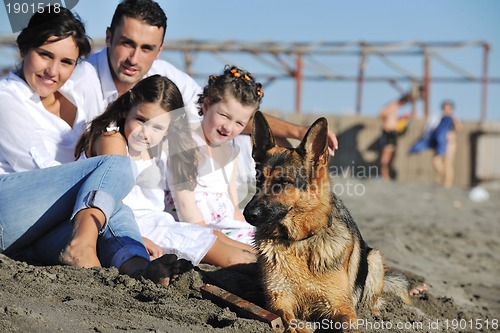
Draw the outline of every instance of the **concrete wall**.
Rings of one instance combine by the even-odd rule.
[[[329,123],[330,128],[337,136],[340,148],[331,160],[331,170],[359,178],[374,177],[379,176],[379,140],[381,132],[380,120],[376,117],[346,116],[331,116],[325,115]],[[471,186],[483,182],[500,182],[500,124],[481,124],[477,122],[464,122],[462,130],[457,133],[457,151],[454,164],[455,170],[454,185],[463,186]],[[424,119],[414,119],[406,133],[399,137],[397,149],[393,165],[395,179],[408,182],[433,182],[436,177],[432,165],[433,150],[429,150],[418,154],[408,154],[410,147],[421,135],[425,124]],[[264,111],[291,122],[308,126],[323,115],[297,114],[287,114],[264,110]]]

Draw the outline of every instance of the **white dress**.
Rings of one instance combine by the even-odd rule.
[[[123,203],[130,207],[133,212],[142,236],[148,238],[162,248],[164,254],[176,254],[178,258],[190,261],[193,265],[197,266],[205,256],[215,242],[217,237],[213,233],[211,228],[201,226],[189,223],[176,221],[172,215],[165,211],[165,198],[166,178],[165,173],[167,160],[163,159],[158,162],[155,158],[154,160],[134,160],[137,167],[137,177],[136,184],[128,195],[123,199]],[[85,154],[82,154],[79,159],[86,158]]]
[[[123,202],[131,208],[132,208],[142,236],[148,238],[161,247],[164,253],[170,253],[175,254],[180,258],[191,261],[193,265],[197,266],[216,241],[216,237],[210,228],[188,223],[176,221],[173,216],[164,210],[165,206],[165,176],[165,160],[161,160],[158,166],[155,160],[137,160],[138,175],[136,184],[132,190],[125,198]]]
[[[194,190],[197,206],[203,216],[205,223],[215,230],[219,230],[232,239],[248,244],[253,244],[255,228],[247,222],[234,219],[235,208],[228,192],[229,183],[235,168],[235,160],[238,156],[238,150],[232,141],[230,142],[231,148],[229,161],[225,165],[221,166],[212,158],[208,156],[206,146],[203,146],[204,141],[195,135],[195,139],[199,145],[199,150],[202,157],[198,169],[198,173],[197,184]],[[175,196],[167,189],[166,204],[166,211],[171,212],[174,216],[178,213],[175,208]],[[170,177],[168,185],[172,184]],[[172,190],[176,186],[170,186]],[[182,216],[178,216],[181,221]]]

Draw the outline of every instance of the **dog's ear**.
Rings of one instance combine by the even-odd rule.
[[[309,129],[297,149],[298,151],[316,166],[322,166],[327,164],[329,156],[328,151],[328,124],[326,119],[324,117],[317,119]]]
[[[268,123],[263,114],[259,111],[257,111],[254,116],[252,131],[252,155],[255,161],[262,161],[265,156],[267,151],[276,145],[274,136],[272,133]]]

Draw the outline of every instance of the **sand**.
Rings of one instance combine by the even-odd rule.
[[[362,332],[500,332],[500,204],[500,191],[490,191],[490,200],[480,203],[471,202],[468,197],[469,189],[461,188],[443,189],[433,184],[421,184],[387,183],[375,180],[337,179],[334,190],[344,201],[357,223],[366,241],[372,246],[381,249],[388,265],[408,271],[413,277],[424,276],[429,286],[428,293],[414,298],[412,306],[407,306],[395,299],[390,299],[379,317],[375,318],[364,309],[359,310]],[[273,332],[269,326],[256,320],[241,318],[226,308],[222,308],[201,297],[200,288],[206,281],[217,284],[247,299],[262,305],[262,295],[256,278],[206,265],[189,270],[169,287],[161,287],[147,281],[139,281],[118,274],[117,269],[82,269],[64,266],[42,267],[16,262],[0,254],[0,332],[202,332]]]

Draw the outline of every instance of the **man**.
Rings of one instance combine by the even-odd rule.
[[[90,56],[88,60],[96,69],[100,78],[105,106],[130,89],[144,77],[159,74],[167,77],[177,85],[182,94],[184,102],[189,110],[195,110],[194,106],[201,91],[199,85],[189,76],[164,60],[158,59],[163,48],[163,42],[166,30],[167,17],[161,7],[155,2],[151,0],[124,0],[117,7],[112,19],[111,25],[106,32],[106,48],[99,52]],[[268,121],[275,135],[280,138],[302,139],[309,127],[300,126],[266,115]],[[329,130],[329,152],[333,156],[338,144],[335,134]],[[243,133],[250,134],[251,130],[251,124],[249,124]],[[191,114],[191,118],[197,117]]]
[[[405,94],[400,98],[384,106],[379,113],[382,127],[382,133],[380,141],[381,148],[380,159],[380,171],[382,179],[388,181],[391,179],[390,171],[396,149],[398,136],[403,132],[400,127],[401,121],[399,114],[399,108],[412,101],[412,94]],[[410,118],[414,116],[415,110],[411,110]]]
[[[387,181],[391,180],[391,167],[396,151],[398,136],[403,135],[408,128],[411,120],[416,115],[416,101],[419,99],[424,98],[424,91],[422,86],[413,85],[410,91],[404,94],[399,98],[384,106],[379,112],[379,118],[381,122],[382,130],[382,134],[380,140],[380,174],[383,180]],[[411,103],[411,111],[402,115],[399,114],[400,108],[408,103]]]

